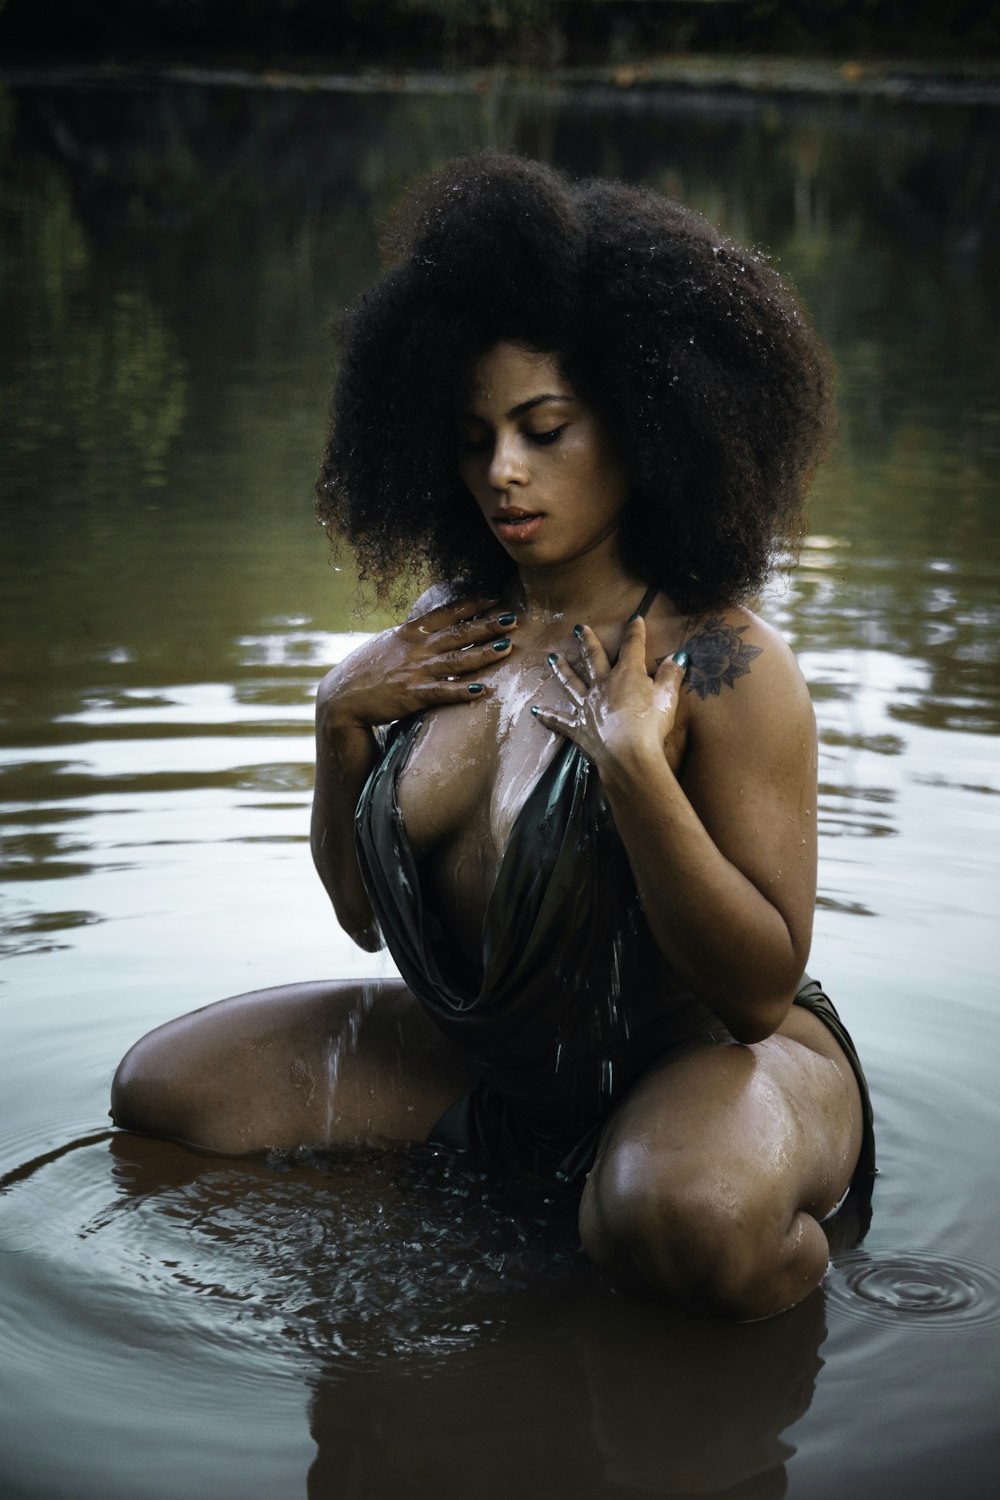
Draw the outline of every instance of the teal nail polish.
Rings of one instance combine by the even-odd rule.
[[[493,643],[492,649],[497,652],[501,652],[506,650],[510,647],[511,643],[509,639],[504,638]]]
[[[469,684],[468,689],[469,693],[476,695],[483,693],[485,689],[483,684],[479,683]]]
[[[680,650],[674,654],[672,660],[681,668],[682,672],[686,669],[689,661],[689,654],[684,650]]]
[[[582,639],[584,627],[580,624],[578,624],[573,627],[573,633],[575,637]]]
[[[497,622],[500,627],[505,628],[509,628],[516,623],[517,616],[513,613],[507,613],[498,617]]]
[[[547,661],[550,666],[556,666],[558,659],[558,655],[554,652],[548,653]]]
[[[536,705],[531,705],[531,714],[536,717],[538,716],[539,710]]]

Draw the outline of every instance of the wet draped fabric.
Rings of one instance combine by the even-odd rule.
[[[419,873],[401,819],[396,791],[398,777],[421,723],[417,720],[397,725],[358,806],[357,833],[362,870],[388,945],[403,978],[448,1035],[478,1061],[484,1085],[512,1107],[523,1139],[507,1145],[533,1145],[544,1157],[559,1160],[610,1107],[659,1052],[718,1023],[667,970],[641,912],[631,873],[596,774],[574,744],[564,741],[531,792],[511,831],[484,920],[482,976],[474,989],[454,973],[451,945],[422,896]]]
[[[423,896],[418,865],[409,844],[398,804],[397,783],[423,719],[419,716],[394,724],[357,808],[356,827],[360,866],[390,951],[404,980],[446,1034],[478,1062],[482,1076],[477,1088],[444,1115],[430,1139],[474,1155],[573,1181],[589,1170],[601,1127],[614,1106],[656,1057],[694,1041],[727,1035],[721,1021],[671,972],[646,923],[626,855],[595,771],[573,742],[563,741],[526,800],[510,834],[484,920],[481,976],[475,986],[455,971],[453,948]],[[805,978],[797,999],[829,1026],[844,1047],[860,1081],[868,1121],[862,1167],[873,1170],[870,1105],[856,1053],[829,999],[816,983]]]

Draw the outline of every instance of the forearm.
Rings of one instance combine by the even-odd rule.
[[[630,861],[643,909],[656,941],[672,967],[742,1041],[755,1041],[771,1033],[783,1018],[804,968],[808,934],[794,934],[780,910],[718,849],[662,755],[601,768],[606,795]]]
[[[358,800],[378,756],[378,745],[374,732],[365,726],[328,724],[321,709],[317,717],[315,786],[311,822],[311,847],[314,863],[342,927],[358,945],[372,952],[383,944],[361,874],[356,853],[354,819]]]

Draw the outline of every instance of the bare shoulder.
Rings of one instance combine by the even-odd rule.
[[[713,748],[721,755],[738,755],[745,763],[760,762],[775,766],[789,757],[805,765],[813,762],[816,728],[811,699],[795,655],[778,630],[747,609],[729,608],[706,616],[694,623],[683,645],[689,655],[684,698],[688,713],[692,747],[708,753]]]
[[[411,607],[407,618],[411,620],[434,609],[456,603],[468,593],[468,587],[459,581],[433,583],[420,594]]]
[[[764,693],[773,693],[776,689],[808,695],[797,661],[787,642],[775,628],[747,609],[734,607],[720,610],[703,617],[693,624],[684,641],[684,649],[690,657],[684,684],[688,695],[707,705],[718,699],[721,708],[731,702],[747,708]]]
[[[730,608],[694,622],[685,643],[690,659],[686,681],[690,728],[682,781],[686,794],[718,847],[786,916],[794,912],[805,931],[814,900],[817,748],[816,723],[809,692],[792,650],[779,631],[746,609]]]

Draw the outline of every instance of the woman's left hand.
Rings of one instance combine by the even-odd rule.
[[[536,706],[532,711],[542,725],[574,741],[602,775],[616,767],[658,756],[662,761],[666,742],[675,722],[680,688],[688,660],[684,651],[663,659],[652,676],[646,670],[646,626],[641,615],[627,624],[617,662],[612,666],[597,635],[587,626],[576,627],[581,657],[574,667],[561,653],[550,654],[549,662],[571,705],[566,711],[555,711]]]

